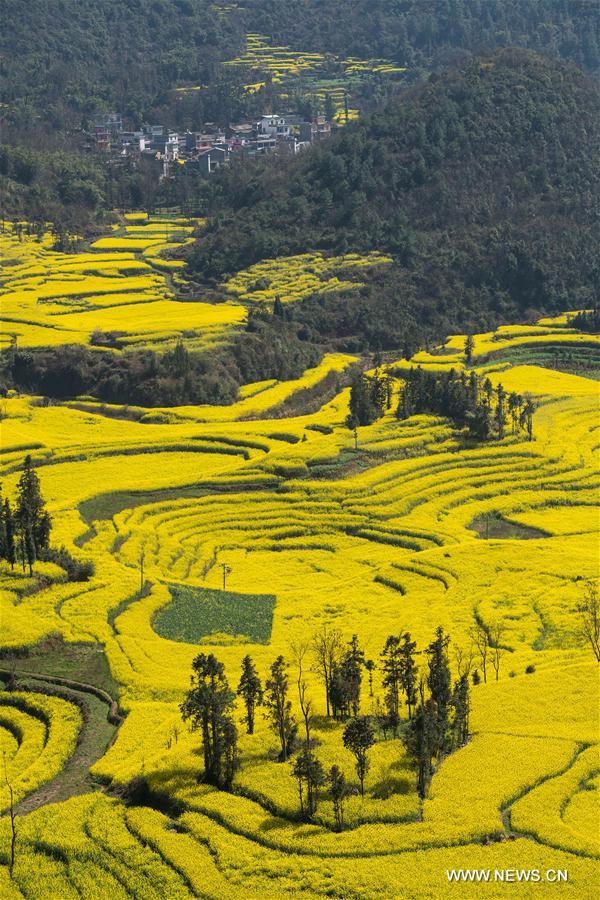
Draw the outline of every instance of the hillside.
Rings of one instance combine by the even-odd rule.
[[[597,6],[588,0],[570,0],[566,3],[553,0],[415,0],[353,0],[352,4],[344,0],[299,0],[286,6],[278,0],[246,0],[243,5],[248,28],[271,34],[276,42],[284,41],[295,46],[312,46],[316,51],[389,57],[402,66],[428,68],[448,63],[461,52],[478,52],[483,48],[518,46],[575,62],[581,68],[596,72],[600,65]]]
[[[307,339],[338,340],[346,349],[412,347],[431,336],[530,316],[535,312],[590,304],[598,283],[598,154],[600,150],[600,100],[597,84],[570,65],[559,65],[529,52],[509,50],[486,56],[430,77],[428,83],[408,89],[382,112],[352,125],[328,142],[296,158],[260,168],[236,167],[213,178],[209,186],[217,213],[193,251],[191,265],[202,277],[220,280],[261,260],[319,249],[332,253],[378,250],[391,254],[395,264],[379,270],[361,291],[296,303],[289,315],[303,325]]]
[[[149,4],[141,0],[89,2],[74,0],[33,0],[25,5],[15,0],[3,0],[3,19],[11,24],[0,35],[1,102],[8,104],[8,120],[16,119],[22,128],[31,125],[33,112],[41,115],[52,128],[72,129],[97,106],[116,105],[124,114],[145,115],[158,108],[170,107],[172,121],[176,105],[166,92],[177,83],[189,81],[219,88],[214,94],[201,91],[195,102],[218,116],[215,98],[224,104],[223,83],[229,76],[218,64],[237,55],[242,50],[247,32],[261,32],[296,50],[359,56],[383,56],[417,71],[448,62],[457,52],[518,45],[571,61],[591,71],[600,69],[597,11],[593,2],[552,0],[405,0],[402,4],[385,0],[304,0],[288,4],[277,0],[251,0],[241,4],[199,0],[158,0]]]
[[[147,160],[124,166],[106,165],[101,153],[91,166],[84,154],[90,146],[89,121],[96,112],[118,111],[129,128],[158,123],[180,131],[201,129],[202,123],[215,122],[221,126],[258,117],[271,109],[309,119],[319,111],[340,122],[377,110],[403,87],[484,50],[515,45],[574,63],[592,74],[600,69],[597,6],[587,0],[402,0],[304,0],[288,4],[280,0],[251,0],[243,4],[197,0],[130,0],[126,4],[113,0],[36,0],[24,5],[14,0],[4,0],[1,13],[10,26],[0,32],[0,105],[2,126],[0,164],[0,204],[6,215],[31,220],[44,218],[70,230],[86,230],[104,221],[112,207],[131,208],[190,204],[189,188],[168,179],[160,185]],[[192,211],[201,211],[194,189]]]

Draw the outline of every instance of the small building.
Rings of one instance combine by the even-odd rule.
[[[102,150],[110,150],[113,143],[117,142],[123,130],[123,126],[122,115],[118,113],[99,113],[94,116],[92,125],[96,147]]]
[[[299,137],[302,142],[314,143],[331,136],[331,123],[323,116],[317,116],[311,121],[307,121],[299,123]]]
[[[204,175],[209,175],[219,167],[227,162],[229,158],[229,151],[222,147],[214,147],[201,153],[197,156],[195,161],[198,166],[200,173]]]
[[[275,114],[263,116],[258,123],[258,133],[281,139],[286,139],[290,134],[291,128],[284,117]]]

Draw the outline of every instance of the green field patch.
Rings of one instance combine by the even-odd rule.
[[[480,539],[533,539],[550,537],[550,533],[537,528],[519,523],[505,518],[498,514],[493,513],[489,515],[481,515],[474,518],[468,527],[476,532]]]
[[[158,611],[152,622],[153,628],[160,636],[180,642],[222,644],[236,642],[267,643],[271,634],[275,597],[271,595],[252,595],[204,588],[169,585],[172,601]]]

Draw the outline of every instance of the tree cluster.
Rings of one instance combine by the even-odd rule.
[[[0,358],[0,381],[5,388],[14,387],[26,392],[59,399],[74,398],[81,395],[92,396],[107,403],[140,405],[149,407],[191,404],[225,404],[235,402],[240,385],[269,378],[284,380],[297,377],[318,362],[322,354],[321,348],[302,339],[295,324],[281,321],[272,316],[253,316],[246,331],[239,334],[231,345],[220,350],[203,352],[188,351],[182,342],[167,352],[125,350],[120,354],[110,354],[79,345],[69,345],[53,348],[21,350],[17,347],[3,351]],[[91,341],[98,347],[119,347],[120,334],[95,332]]]
[[[521,429],[527,432],[529,439],[533,440],[533,416],[536,406],[529,395],[521,396],[515,392],[507,393],[501,383],[494,388],[489,378],[477,375],[473,370],[468,374],[451,369],[446,372],[425,371],[420,367],[414,367],[400,373],[404,381],[401,387],[397,411],[398,419],[405,419],[417,413],[429,413],[448,417],[460,428],[466,427],[473,438],[483,441],[493,438],[504,439],[509,425],[514,435]]]
[[[568,322],[569,326],[573,327],[581,331],[596,334],[600,332],[600,306],[596,304],[592,309],[580,311],[574,315],[569,317]]]
[[[425,797],[435,768],[449,753],[465,744],[469,736],[469,721],[470,705],[468,676],[464,674],[452,685],[448,654],[449,638],[439,626],[434,639],[426,649],[428,672],[425,681],[421,680],[419,687],[420,703],[411,719],[405,737],[406,748],[414,762],[417,772],[417,788],[421,798]]]
[[[297,700],[301,715],[300,724],[293,710],[288,662],[280,654],[271,665],[264,686],[249,655],[244,656],[236,694],[230,688],[221,663],[212,655],[199,654],[194,661],[190,688],[181,706],[182,717],[202,734],[205,782],[230,790],[239,761],[237,728],[234,719],[234,700],[237,692],[243,703],[246,732],[253,735],[257,710],[260,706],[278,742],[278,762],[291,762],[291,774],[297,782],[301,818],[313,819],[324,789],[331,801],[337,830],[343,830],[345,801],[353,790],[337,764],[326,773],[316,751],[318,743],[313,737],[313,704],[307,693],[305,675],[308,664],[324,685],[327,715],[343,721],[342,745],[354,756],[360,794],[364,797],[365,781],[370,765],[369,752],[379,735],[398,737],[400,731],[416,770],[419,795],[425,796],[435,766],[449,753],[465,744],[469,736],[469,676],[473,659],[457,654],[458,679],[452,684],[448,655],[449,638],[440,627],[426,650],[428,676],[419,678],[416,643],[408,632],[388,637],[381,652],[380,662],[383,703],[377,698],[371,714],[361,713],[361,690],[364,671],[369,674],[369,697],[373,698],[372,675],[376,662],[366,659],[356,634],[346,643],[338,630],[325,627],[308,642],[291,647],[297,671]],[[408,714],[402,722],[401,707],[404,702]]]
[[[347,424],[350,429],[371,424],[382,416],[391,405],[392,385],[390,377],[377,371],[371,376],[363,372],[358,372],[352,380],[350,389],[349,412],[347,419]]]
[[[49,548],[52,520],[46,509],[41,492],[39,479],[33,467],[31,456],[27,455],[17,484],[16,497],[12,504],[8,496],[0,505],[0,559],[7,561],[13,569],[16,562],[20,561],[25,572],[26,565],[32,575],[34,562]]]

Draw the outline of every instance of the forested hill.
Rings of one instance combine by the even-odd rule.
[[[294,0],[293,4],[278,0],[245,0],[243,7],[248,30],[256,30],[271,35],[275,41],[299,47],[311,46],[317,51],[359,56],[380,56],[392,59],[400,66],[429,68],[453,62],[461,50],[473,52],[510,46],[517,46],[573,61],[581,68],[596,72],[600,67],[600,41],[597,3],[593,0],[453,0]]]
[[[204,276],[217,279],[265,258],[301,253],[316,248],[336,252],[377,249],[389,252],[397,262],[380,273],[359,296],[306,302],[293,310],[313,338],[322,335],[387,347],[406,340],[421,342],[426,331],[437,334],[504,319],[516,320],[537,311],[588,305],[598,287],[600,108],[598,85],[570,64],[558,64],[526,51],[507,50],[473,60],[461,68],[430,76],[428,83],[411,88],[381,113],[352,125],[331,140],[297,158],[259,167],[236,167],[210,180],[220,212],[193,251],[192,266]]]
[[[219,63],[236,57],[244,47],[246,32],[259,32],[296,50],[362,57],[384,57],[407,69],[413,79],[437,66],[454,63],[460,55],[498,47],[519,46],[575,62],[581,69],[600,71],[600,44],[597,0],[246,0],[242,4],[211,0],[1,0],[3,27],[0,31],[0,97],[5,122],[25,130],[42,120],[52,128],[70,132],[97,109],[116,108],[136,122],[156,115],[174,125],[187,114],[196,121],[219,119],[219,110],[241,113],[252,99],[242,91],[243,77]],[[168,90],[181,81],[204,86],[183,103]]]

